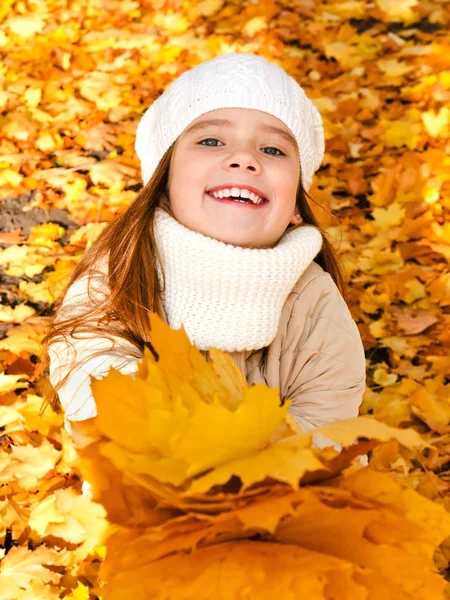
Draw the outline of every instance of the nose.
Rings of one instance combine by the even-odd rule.
[[[250,151],[242,150],[234,152],[232,156],[227,157],[225,160],[224,166],[226,170],[231,170],[242,169],[246,171],[250,171],[255,173],[259,173],[262,169],[261,165],[255,155]]]

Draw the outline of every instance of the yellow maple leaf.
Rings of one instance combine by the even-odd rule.
[[[386,368],[382,366],[378,366],[375,370],[372,378],[375,383],[383,387],[388,386],[393,384],[397,381],[398,375],[394,373],[389,372]]]
[[[424,597],[420,591],[422,586],[429,593],[433,591],[437,599],[446,587],[442,578],[435,573],[432,558],[433,551],[447,536],[450,529],[450,517],[443,508],[394,481],[390,476],[367,469],[363,469],[341,478],[337,484],[340,489],[355,493],[346,500],[341,498],[341,510],[337,508],[332,496],[327,498],[327,488],[323,489],[323,498],[319,494],[308,502],[299,503],[294,515],[283,520],[274,535],[275,540],[305,547],[311,550],[332,555],[363,566],[382,580],[398,591],[392,597],[415,597],[419,600]],[[365,499],[369,503],[364,506]]]
[[[48,322],[47,318],[37,317],[35,318],[30,318],[18,325],[9,329],[6,333],[6,337],[0,341],[0,350],[8,350],[14,354],[19,355],[23,352],[27,352],[31,354],[39,355],[41,350],[40,340],[42,339],[48,326]]]
[[[396,202],[392,202],[388,207],[384,208],[379,208],[377,207],[373,209],[372,214],[374,218],[374,223],[380,230],[385,230],[398,225],[402,223],[404,219],[406,210],[405,208]]]
[[[430,293],[430,299],[435,302],[442,306],[450,306],[450,273],[444,273],[444,274],[436,278],[431,284],[429,289]]]
[[[183,33],[187,30],[189,26],[189,22],[185,16],[179,13],[176,13],[172,11],[170,13],[166,13],[159,11],[153,16],[153,24],[158,27],[162,28],[168,32],[175,35]]]
[[[11,32],[23,38],[31,37],[42,30],[46,25],[45,19],[37,14],[29,14],[31,15],[13,17],[7,21],[7,25]]]
[[[97,439],[102,436],[99,452],[131,480],[150,490],[154,490],[154,480],[177,486],[185,485],[187,494],[204,494],[215,485],[225,485],[232,476],[239,477],[245,489],[268,476],[295,487],[306,472],[327,470],[327,465],[319,459],[311,448],[311,436],[304,434],[270,441],[285,420],[289,402],[281,406],[278,391],[263,385],[248,386],[229,356],[216,350],[211,353],[212,361],[208,362],[189,341],[184,331],[172,331],[157,315],[151,315],[152,343],[158,355],[158,360],[147,350],[135,379],[112,369],[104,379],[90,381],[99,414],[92,420],[97,430]],[[318,429],[318,433],[349,446],[361,437],[385,440],[395,437],[405,445],[419,447],[422,443],[416,432],[397,432],[382,424],[364,418]],[[96,437],[89,439],[89,424],[73,422],[73,434],[80,447],[96,441]]]
[[[59,586],[48,584],[36,578],[31,580],[29,585],[25,589],[21,589],[14,598],[14,600],[60,600],[60,595]]]
[[[45,246],[51,248],[54,246],[54,242],[65,234],[65,229],[61,226],[55,223],[48,222],[41,225],[38,225],[31,227],[30,235],[28,238],[28,243],[33,246]]]
[[[412,424],[413,418],[411,412],[411,407],[409,399],[409,395],[404,395],[401,388],[403,381],[412,381],[410,380],[402,380],[402,382],[394,384],[385,388],[379,392],[375,392],[369,388],[366,389],[363,398],[363,402],[360,408],[360,413],[365,414],[368,412],[377,419],[385,423],[395,427],[399,427]]]
[[[31,307],[23,303],[18,305],[13,308],[8,306],[4,306],[0,308],[0,321],[7,323],[20,323],[26,319],[34,315],[36,311]]]
[[[329,42],[324,47],[324,53],[327,58],[333,58],[345,68],[354,68],[363,62],[363,57],[357,48],[346,42],[342,41]]]
[[[389,303],[390,297],[386,290],[381,286],[377,286],[373,285],[368,287],[363,292],[360,297],[360,305],[362,309],[366,312],[371,313],[376,313],[379,308],[385,306]]]
[[[81,457],[80,468],[92,487],[94,500],[103,504],[115,529],[107,541],[107,553],[100,577],[108,582],[105,599],[133,592],[137,597],[148,592],[146,578],[130,587],[130,581],[154,566],[164,556],[254,535],[274,535],[281,522],[294,513],[297,503],[308,502],[310,492],[299,486],[323,481],[352,464],[353,458],[366,452],[380,441],[394,439],[414,450],[422,448],[425,442],[413,431],[396,430],[369,418],[360,418],[318,429],[314,432],[344,445],[342,450],[313,448],[311,433],[305,434],[284,422],[285,407],[279,407],[279,398],[263,386],[248,386],[228,355],[217,350],[211,350],[211,361],[205,361],[197,349],[190,344],[184,331],[173,331],[158,318],[152,315],[152,340],[158,359],[146,351],[135,378],[112,371],[105,379],[91,384],[98,407],[98,416],[85,422],[73,422],[73,433]],[[117,573],[128,573],[126,579],[116,578]]]
[[[448,424],[450,421],[450,404],[444,388],[436,393],[421,386],[413,392],[410,399],[412,412],[429,425],[431,429],[444,433],[448,431]]]
[[[113,502],[105,499],[105,494],[123,473],[124,493],[131,495],[130,487],[139,486],[143,492],[180,507],[194,496],[205,496],[214,486],[226,485],[233,477],[238,478],[244,490],[268,477],[295,488],[306,473],[334,471],[335,450],[323,450],[320,457],[312,447],[311,434],[275,435],[286,416],[287,403],[281,408],[277,392],[263,386],[248,387],[227,355],[216,350],[211,352],[212,361],[208,363],[190,343],[184,331],[173,331],[153,314],[152,319],[153,343],[159,358],[146,351],[135,379],[112,370],[103,380],[91,382],[98,409],[98,416],[86,422],[73,422],[73,434],[84,462],[87,479],[93,482],[94,497],[106,502],[111,519],[120,519],[120,509],[112,507]],[[358,439],[389,440],[395,438],[408,447],[420,448],[424,443],[414,431],[397,431],[371,419],[360,418],[318,429],[317,433],[353,448],[358,455]],[[176,495],[166,484],[184,487]]]
[[[119,591],[132,590],[138,597],[149,590],[146,577],[153,577],[156,570],[165,569],[166,561],[163,557],[172,554],[167,564],[177,564],[183,555],[193,570],[201,549],[186,557],[186,551],[205,544],[212,553],[221,551],[219,546],[231,539],[237,540],[257,534],[272,534],[268,539],[271,545],[276,541],[311,551],[319,551],[323,557],[331,555],[357,568],[364,564],[364,583],[373,594],[377,586],[375,577],[381,580],[383,588],[395,590],[400,598],[408,598],[407,593],[417,593],[416,600],[422,600],[421,585],[440,593],[446,582],[434,573],[432,562],[432,551],[450,533],[450,517],[443,508],[389,477],[366,468],[338,478],[331,485],[306,487],[284,495],[261,495],[242,508],[236,507],[211,518],[204,514],[193,514],[173,520],[174,528],[169,525],[152,529],[141,529],[133,534],[133,529],[123,528],[115,531],[110,540],[109,550],[103,573],[108,582],[106,593],[107,599],[119,597]],[[178,569],[164,575],[169,589],[178,582]],[[252,564],[252,545],[242,556],[242,564]],[[223,592],[220,582],[212,581],[216,593]],[[205,568],[214,571],[214,561]],[[267,569],[261,561],[261,575]],[[384,559],[388,554],[391,560],[386,565]]]
[[[399,250],[395,249],[395,250],[388,249],[384,250],[379,250],[371,248],[364,248],[359,254],[357,263],[360,269],[365,270],[369,270],[376,274],[383,274],[392,271],[401,267],[404,265],[404,261]]]
[[[381,318],[375,321],[371,321],[369,325],[369,330],[372,336],[377,339],[385,337],[389,335],[389,325],[385,318]]]
[[[267,29],[268,25],[267,26],[267,21],[265,16],[256,16],[247,22],[242,29],[243,34],[249,37],[254,37],[258,33]]]
[[[14,4],[15,0],[4,0],[0,8],[0,21],[2,21],[7,14],[13,4]]]
[[[4,373],[0,373],[0,394],[4,394],[10,391],[20,388],[27,387],[26,381],[28,377],[24,375],[8,375]]]
[[[26,246],[12,245],[5,249],[0,251],[0,265],[6,267],[5,272],[10,275],[20,277],[24,275],[31,277],[42,272],[46,265],[37,251],[36,248]]]
[[[29,431],[38,431],[43,435],[48,435],[52,429],[59,429],[63,424],[64,420],[64,416],[62,413],[58,414],[49,407],[41,414],[41,410],[43,402],[43,397],[33,394],[27,394],[24,403],[19,406],[18,410],[25,422],[26,426]]]
[[[80,545],[73,558],[79,561],[84,559],[97,546],[102,544],[107,530],[107,523],[105,519],[105,510],[101,505],[94,503],[86,496],[81,496],[71,488],[55,490],[53,494],[46,496],[31,512],[28,523],[32,531],[32,537],[41,540],[49,536],[53,536],[63,539],[69,544],[75,544]]]
[[[403,485],[388,474],[373,471],[369,469],[362,469],[346,477],[341,477],[337,484],[339,488],[353,491],[358,497],[368,500],[374,501],[382,505],[393,508],[406,519],[418,526],[415,536],[412,540],[412,549],[414,553],[432,560],[432,548],[440,544],[448,537],[450,528],[450,515],[442,505],[433,502],[417,493],[410,487]],[[385,528],[385,540],[389,535],[389,528]],[[413,546],[416,541],[418,546]]]
[[[436,114],[433,110],[425,111],[421,115],[424,125],[429,135],[433,137],[444,136],[448,137],[450,130],[450,109],[446,107],[441,107],[439,111]]]
[[[381,118],[380,123],[384,126],[385,130],[381,138],[388,147],[398,147],[405,146],[410,149],[415,149],[417,146],[419,141],[422,128],[420,124],[406,119],[389,121]]]
[[[112,441],[101,450],[118,467],[131,473],[150,475],[161,481],[178,485],[193,476],[237,458],[262,450],[271,436],[285,419],[288,405],[280,406],[278,392],[261,385],[236,389],[244,394],[232,400],[237,404],[231,411],[229,395],[207,395],[199,393],[209,380],[216,388],[221,382],[212,365],[203,358],[198,350],[185,344],[187,356],[178,351],[162,352],[157,341],[164,338],[156,338],[154,344],[161,356],[161,361],[155,362],[150,352],[146,353],[148,374],[146,380],[130,378],[112,369],[105,379],[92,381],[92,389],[98,408],[96,424],[99,430]],[[184,381],[175,373],[196,374],[191,382],[187,376]],[[205,373],[204,383],[199,386],[199,375]],[[153,318],[152,327],[155,337],[158,332]],[[228,367],[234,371],[229,358]],[[195,370],[196,362],[202,368]],[[119,422],[116,414],[121,414]]]
[[[19,446],[11,446],[11,453],[6,455],[7,460],[5,464],[0,466],[0,471],[3,483],[7,483],[12,482],[17,483],[23,490],[30,490],[36,488],[42,478],[55,466],[60,454],[48,440],[44,438],[40,446],[35,447],[30,444]]]
[[[341,1],[335,4],[326,5],[326,13],[336,14],[342,17],[347,18],[355,18],[364,16],[365,6],[363,0],[348,0],[344,1]]]
[[[14,539],[18,539],[23,534],[27,527],[27,515],[28,507],[18,506],[14,499],[11,501],[7,498],[4,500],[0,501],[0,538],[4,540],[8,529],[9,529]],[[0,559],[3,556],[0,551]],[[3,487],[4,490],[6,494],[6,487]]]
[[[4,186],[9,184],[10,186],[14,188],[19,186],[23,179],[22,175],[11,169],[3,169],[0,174],[0,185]]]
[[[43,152],[50,153],[55,151],[60,150],[64,147],[64,142],[62,137],[56,132],[44,132],[40,134],[40,135],[35,144],[37,148]]]
[[[402,299],[409,304],[414,302],[419,299],[426,298],[426,292],[425,287],[416,277],[405,283],[405,292]]]
[[[45,564],[53,564],[57,556],[57,551],[43,546],[39,546],[32,551],[25,547],[13,547],[4,558],[0,561],[0,596],[1,600],[11,600],[14,598],[18,598],[22,591],[29,589],[34,581],[39,579],[42,582],[51,582],[55,584],[59,582],[61,575],[47,568]]]
[[[211,16],[222,7],[224,1],[220,0],[202,0],[193,4],[189,8],[189,17],[194,18],[199,16],[203,16],[207,17]]]
[[[376,3],[381,10],[386,13],[387,16],[396,20],[408,21],[414,19],[415,15],[413,10],[418,4],[418,0],[376,0]]]
[[[77,586],[72,592],[70,595],[66,596],[66,600],[89,600],[90,598],[89,587],[84,585],[80,582],[78,580]]]
[[[23,297],[28,301],[36,303],[41,303],[39,302],[50,304],[54,302],[58,298],[53,296],[48,282],[44,281],[39,283],[37,283],[26,281],[21,281],[19,285],[19,289]]]
[[[416,69],[413,65],[409,65],[396,59],[388,59],[386,60],[381,60],[377,62],[377,66],[389,77],[397,77],[402,76]]]
[[[150,597],[156,600],[167,598],[178,600],[206,599],[219,597],[223,600],[235,600],[242,597],[272,600],[276,597],[285,598],[306,598],[310,600],[324,600],[328,595],[326,589],[336,589],[340,591],[339,600],[363,600],[368,597],[365,588],[357,583],[355,575],[361,570],[347,562],[329,555],[312,552],[294,545],[245,541],[233,541],[197,550],[192,554],[177,554],[142,567],[116,573],[108,587],[107,600],[122,600],[125,589],[136,600],[145,600]],[[145,591],[141,582],[144,578],[147,583]]]
[[[239,478],[243,485],[244,489],[268,477],[287,483],[294,487],[298,485],[305,472],[327,470],[327,465],[318,458],[313,450],[307,448],[309,438],[305,438],[303,442],[299,440],[287,440],[281,441],[255,454],[231,461],[224,465],[217,467],[212,471],[194,480],[189,487],[185,494],[205,494],[216,485],[225,485],[233,476]]]

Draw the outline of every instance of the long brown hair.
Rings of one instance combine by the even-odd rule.
[[[76,337],[79,332],[111,339],[116,337],[129,341],[136,349],[136,358],[141,357],[145,346],[152,350],[149,311],[163,316],[161,289],[157,272],[157,263],[160,259],[153,229],[155,210],[159,206],[170,212],[167,188],[169,169],[174,147],[174,143],[163,157],[151,179],[142,189],[128,208],[106,227],[89,249],[85,253],[72,274],[66,289],[82,277],[97,273],[97,262],[105,258],[108,262],[107,278],[108,292],[102,300],[89,306],[89,311],[72,317],[62,318],[59,310],[62,300],[58,304],[47,334],[42,341],[43,350],[41,372],[48,372],[49,360],[48,349],[51,343],[62,338],[70,345],[70,337]],[[320,227],[308,202],[308,196],[300,181],[297,191],[296,205],[304,223],[316,226],[323,234],[323,246],[315,260],[332,278],[345,299],[344,279],[339,261],[325,231]],[[66,375],[46,397],[45,404],[51,403],[55,409],[58,404],[57,392],[79,365],[74,363]]]

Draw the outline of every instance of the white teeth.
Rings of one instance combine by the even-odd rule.
[[[234,187],[230,188],[226,188],[216,191],[210,193],[217,198],[228,198],[231,196],[235,197],[238,202],[239,197],[246,199],[250,199],[254,204],[260,204],[264,201],[258,195],[246,189],[241,189]]]

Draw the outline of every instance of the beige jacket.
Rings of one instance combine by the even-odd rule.
[[[244,373],[249,384],[264,383],[273,388],[278,388],[282,399],[292,399],[290,411],[303,430],[310,430],[318,426],[357,416],[365,386],[365,355],[359,332],[347,306],[330,275],[313,261],[300,278],[288,297],[281,314],[277,336],[266,350],[230,353],[234,361]],[[74,341],[72,349],[64,342],[56,342],[50,348],[50,379],[53,386],[67,373],[67,367],[75,357],[71,352],[76,352],[76,360],[83,358],[83,366],[73,374],[59,392],[60,400],[65,410],[66,427],[70,433],[69,420],[83,420],[96,415],[96,408],[90,389],[89,375],[102,379],[112,366],[127,375],[137,370],[136,349],[124,345],[112,348],[110,341],[92,337]],[[63,303],[81,308],[86,301],[85,283],[81,280],[73,285]],[[92,351],[102,350],[101,355],[91,359]]]
[[[230,354],[234,361],[244,373],[249,384],[265,383],[270,387],[279,389],[281,398],[292,400],[290,411],[299,425],[305,430],[357,416],[365,387],[365,356],[360,334],[347,306],[330,275],[313,261],[299,280],[286,301],[281,316],[277,336],[268,348],[267,355],[260,365],[262,350]]]

